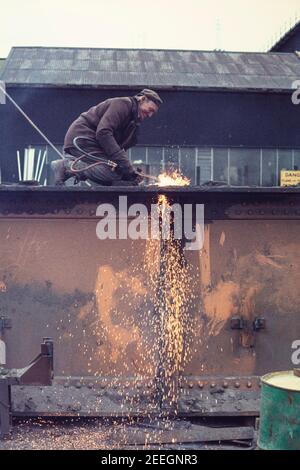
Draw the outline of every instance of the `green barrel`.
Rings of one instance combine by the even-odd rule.
[[[276,372],[265,375],[261,378],[262,386],[261,390],[260,421],[258,447],[263,450],[300,450],[300,377],[299,369],[292,371]]]

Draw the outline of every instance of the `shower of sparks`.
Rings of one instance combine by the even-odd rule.
[[[187,339],[192,337],[192,328],[188,313],[193,297],[190,287],[190,280],[189,267],[183,255],[181,244],[181,240],[174,239],[171,230],[169,240],[160,240],[159,244],[149,241],[146,257],[150,274],[150,281],[153,286],[153,301],[158,320],[156,324],[156,331],[158,338],[158,354],[159,358],[158,373],[162,404],[176,413],[178,404],[178,382],[188,359],[190,355],[190,346]],[[160,213],[162,226],[167,219],[163,216],[171,205],[165,195],[160,195],[157,204],[157,209]],[[152,260],[156,258],[159,262],[155,266]]]

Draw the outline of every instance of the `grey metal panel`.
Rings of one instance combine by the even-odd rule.
[[[90,66],[90,61],[88,60],[76,60],[78,61],[73,61],[72,68],[72,70],[81,70],[85,71],[89,70]]]
[[[180,87],[187,88],[194,87],[240,89],[291,89],[291,83],[300,76],[300,61],[296,54],[290,53],[254,53],[202,51],[151,50],[67,48],[20,48],[12,49],[0,78],[10,84],[23,84],[59,86],[90,86],[112,85],[127,86],[142,86],[146,84],[158,87]]]

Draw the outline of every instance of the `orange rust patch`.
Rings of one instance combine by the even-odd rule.
[[[219,244],[223,247],[225,242],[226,236],[225,237],[225,233],[226,232],[222,231],[219,242]]]
[[[271,259],[271,257],[263,255],[264,254],[258,253],[255,256],[255,257],[259,264],[264,265],[269,265],[278,269],[282,269],[283,266],[276,262]]]
[[[240,289],[239,285],[231,281],[227,282],[220,281],[213,291],[204,293],[203,300],[206,314],[210,319],[210,330],[208,334],[217,335],[220,331],[227,319],[238,312],[238,307],[236,304],[236,299],[238,296]]]
[[[99,268],[96,283],[95,291],[99,314],[104,327],[105,332],[112,348],[111,357],[112,362],[116,363],[120,355],[122,355],[129,344],[140,340],[140,335],[139,330],[135,325],[131,327],[126,328],[122,326],[114,324],[111,317],[113,309],[116,309],[116,299],[114,294],[119,286],[120,278],[127,279],[129,278],[128,273],[115,273],[110,266],[103,266]]]
[[[0,292],[6,292],[7,288],[4,282],[0,281]]]
[[[94,302],[93,301],[89,301],[83,306],[82,306],[78,315],[78,320],[82,320],[88,316],[92,310],[94,306]]]
[[[199,251],[199,260],[201,276],[201,283],[203,288],[210,286],[211,282],[211,273],[210,246],[210,227],[209,225],[205,225],[204,230],[204,240],[203,249]]]

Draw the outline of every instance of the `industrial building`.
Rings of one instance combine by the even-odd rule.
[[[191,179],[191,183],[198,185],[211,180],[224,182],[234,186],[275,186],[279,184],[280,169],[300,169],[300,136],[298,130],[299,110],[291,100],[294,83],[300,76],[300,58],[297,52],[275,52],[257,53],[159,50],[95,49],[25,47],[16,47],[11,50],[0,75],[0,79],[5,82],[9,93],[46,135],[61,149],[65,133],[73,120],[90,107],[109,97],[133,95],[146,86],[158,90],[165,103],[152,121],[142,126],[138,146],[128,152],[132,161],[146,166],[147,171],[155,175],[168,168],[179,168]],[[0,107],[1,124],[0,135],[0,158],[3,182],[14,182],[18,180],[16,151],[23,153],[25,148],[45,149],[46,144],[11,104]],[[49,147],[47,153],[47,163],[41,181],[51,185],[49,163],[55,156]],[[294,44],[299,35],[299,27],[295,36]]]

